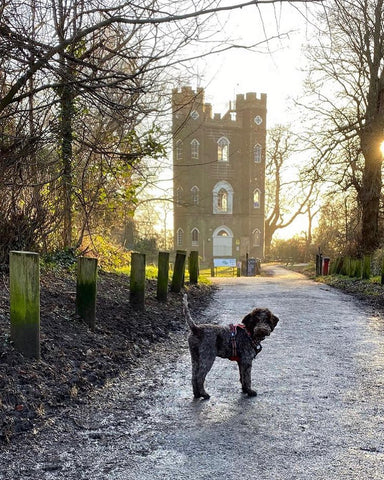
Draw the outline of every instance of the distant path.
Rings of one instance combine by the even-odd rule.
[[[137,480],[382,480],[384,471],[384,320],[374,317],[349,296],[278,267],[270,267],[262,278],[216,278],[220,288],[202,321],[211,320],[226,324],[240,320],[254,306],[267,306],[281,319],[273,335],[265,341],[263,350],[254,363],[254,384],[259,396],[250,400],[241,393],[235,364],[219,359],[208,376],[207,389],[211,396],[209,401],[192,401],[190,382],[190,361],[185,338],[176,338],[167,345],[156,347],[146,363],[132,376],[117,382],[96,396],[92,405],[84,404],[63,412],[57,422],[28,443],[24,449],[17,445],[3,451],[0,460],[0,479]]]

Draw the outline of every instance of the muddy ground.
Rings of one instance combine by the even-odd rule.
[[[101,273],[98,280],[97,323],[96,330],[92,333],[74,312],[76,286],[74,276],[65,271],[44,273],[41,279],[41,361],[26,360],[13,349],[9,336],[9,278],[4,273],[0,279],[0,442],[9,442],[23,432],[36,433],[63,408],[71,404],[83,402],[85,397],[119,375],[128,372],[137,365],[153,343],[158,342],[166,343],[170,334],[185,329],[184,321],[181,317],[181,294],[170,293],[166,304],[156,301],[156,286],[154,281],[147,281],[146,294],[146,312],[134,312],[129,303],[129,278],[123,275]],[[197,312],[209,303],[213,287],[203,286],[187,287],[192,308]]]

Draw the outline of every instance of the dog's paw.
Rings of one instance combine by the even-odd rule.
[[[194,398],[196,399],[203,398],[201,399],[206,400],[210,399],[210,395],[207,393],[205,392],[200,394],[201,393],[194,394]]]
[[[245,388],[243,387],[242,389],[243,393],[247,394],[249,397],[253,397],[257,396],[257,392],[256,391],[249,388]]]

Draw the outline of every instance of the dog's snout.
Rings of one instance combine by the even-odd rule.
[[[254,334],[257,338],[269,336],[271,333],[271,329],[269,326],[265,325],[261,325],[255,329]]]

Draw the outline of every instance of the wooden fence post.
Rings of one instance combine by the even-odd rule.
[[[11,338],[16,349],[26,357],[40,359],[40,281],[39,254],[31,252],[13,251],[10,254],[10,306]]]
[[[171,286],[171,291],[178,293],[180,292],[183,285],[184,279],[185,268],[186,256],[186,251],[178,250],[176,252],[176,256],[174,269]]]
[[[169,252],[159,252],[158,257],[158,272],[157,295],[157,299],[161,301],[167,301],[168,287],[169,265]]]
[[[189,269],[190,283],[193,284],[197,284],[198,282],[199,270],[199,258],[198,251],[192,251],[190,252],[189,261]]]
[[[356,260],[354,258],[350,258],[350,266],[349,271],[348,273],[349,277],[354,278],[355,276],[356,264]]]
[[[145,272],[146,258],[145,254],[137,253],[131,253],[131,265],[130,288],[130,304],[137,310],[145,310]]]
[[[350,276],[351,264],[351,260],[350,256],[345,256],[343,262],[343,272],[342,270],[343,275],[348,276]]]
[[[97,275],[97,264],[98,262],[96,258],[80,257],[77,263],[77,277],[76,300],[76,313],[84,320],[91,330],[95,330],[96,312]]]
[[[342,273],[343,257],[337,257],[335,264],[335,269],[334,273],[336,274],[340,274]]]
[[[215,270],[214,259],[212,259],[210,267],[211,273],[211,277],[215,277]]]

